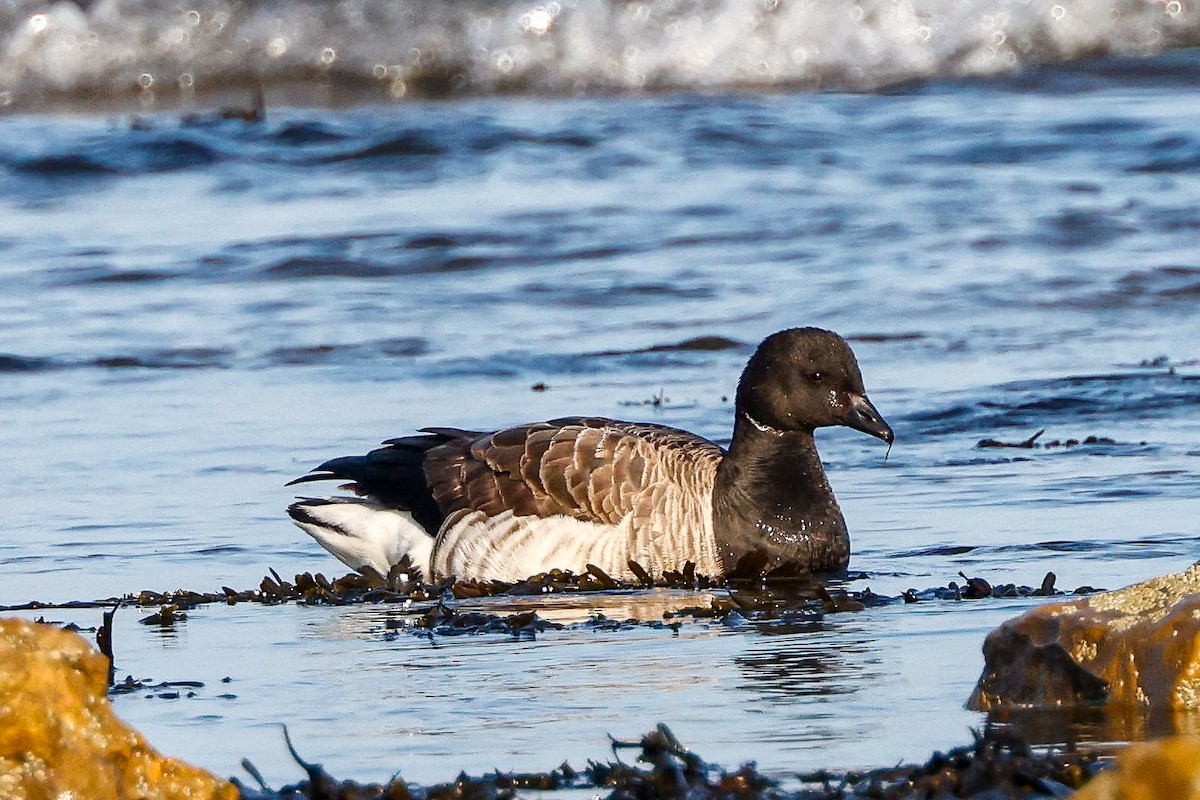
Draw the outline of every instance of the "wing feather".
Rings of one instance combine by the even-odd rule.
[[[687,473],[712,474],[723,453],[718,446],[694,434],[659,425],[622,422],[601,418],[565,418],[503,429],[494,433],[452,439],[429,453],[425,463],[427,481],[445,514],[468,510],[495,516],[508,510],[520,515],[548,516],[563,515],[582,520],[614,525],[633,511],[643,516],[662,492],[652,485],[662,480],[677,481]],[[657,462],[655,469],[648,468],[649,458]]]
[[[574,457],[575,444],[579,431],[572,428],[563,428],[554,432],[548,446],[541,456],[539,467],[539,478],[545,490],[557,507],[564,510],[572,516],[578,517],[579,508],[568,486],[568,476]]]

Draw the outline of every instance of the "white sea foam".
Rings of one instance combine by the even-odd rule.
[[[0,7],[0,97],[19,100],[50,94],[118,96],[128,93],[160,94],[328,79],[338,85],[356,84],[396,97],[414,94],[564,93],[654,90],[715,90],[782,87],[871,89],[899,81],[937,76],[982,75],[1094,55],[1151,53],[1200,43],[1200,9],[1190,0],[562,0],[515,2],[508,0],[345,0],[334,2],[196,0],[172,4],[149,0],[97,0],[87,3],[11,0]]]

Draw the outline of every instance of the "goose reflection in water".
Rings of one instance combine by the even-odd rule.
[[[743,688],[766,701],[791,703],[800,698],[853,694],[884,675],[877,643],[863,631],[815,613],[811,617],[780,620],[755,624],[754,628],[766,638],[750,640],[748,647],[733,659],[745,680]]]

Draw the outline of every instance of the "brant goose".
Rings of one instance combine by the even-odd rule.
[[[334,458],[288,484],[340,479],[356,497],[301,498],[287,509],[296,524],[352,569],[371,567],[385,575],[406,556],[423,577],[515,581],[556,568],[582,573],[592,563],[615,578],[634,579],[631,559],[653,575],[682,570],[690,560],[699,574],[727,578],[843,570],[850,559],[848,531],[813,442],[816,427],[845,425],[892,443],[893,432],[868,399],[853,351],[839,335],[819,328],[778,331],[763,341],[748,362],[737,387],[733,436],[728,451],[697,435],[661,425],[576,416],[486,432],[427,427],[422,434],[392,439],[366,455]]]

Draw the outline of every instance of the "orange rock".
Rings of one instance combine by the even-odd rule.
[[[1200,709],[1200,561],[1184,572],[1163,576],[1116,591],[1101,593],[1081,599],[1042,605],[992,631],[984,642],[985,668],[967,705],[973,710],[1102,704],[1114,707],[1189,710]]]
[[[195,767],[156,754],[141,735],[117,719],[107,696],[107,661],[79,636],[53,626],[3,618],[0,622],[0,796],[6,800],[41,800],[45,798],[104,798],[108,800],[236,800],[238,793],[233,785]]]
[[[1189,736],[1178,736],[1147,743],[1133,744],[1120,754],[1114,767],[1103,772],[1072,796],[1073,800],[1200,800],[1200,738]]]

